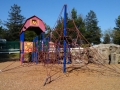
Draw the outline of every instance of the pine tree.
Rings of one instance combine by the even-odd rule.
[[[11,6],[11,8],[9,12],[8,11],[9,15],[8,14],[9,18],[8,18],[6,23],[5,24],[6,28],[7,26],[8,31],[8,35],[7,40],[11,40],[11,41],[15,40],[19,40],[19,36],[20,30],[22,26],[25,19],[25,17],[21,15],[21,11],[20,6],[17,5],[17,4],[13,4],[15,5]]]
[[[108,28],[110,29],[105,30],[102,35],[103,43],[106,44],[112,43],[113,30],[114,29]]]
[[[72,16],[72,19],[75,19],[73,20],[77,19],[77,12],[74,7],[71,12]]]
[[[85,36],[85,22],[82,15],[80,14],[81,15],[77,15],[77,9],[76,11],[74,7],[71,12],[72,16],[71,14],[72,18],[73,20],[74,18],[75,24],[76,26],[81,33]],[[72,19],[71,21],[71,25],[68,25],[69,29],[70,27],[73,28],[74,26]]]
[[[104,36],[104,40],[103,43],[105,44],[109,44],[110,42],[110,38],[109,34],[106,33]]]
[[[48,36],[51,32],[51,27],[45,23],[46,29],[45,36]]]
[[[119,30],[120,30],[120,14],[116,20],[115,19],[116,27],[114,27],[114,29]]]
[[[4,38],[4,31],[1,25],[0,27],[0,38]]]
[[[86,36],[85,36],[87,40],[91,43],[95,44],[99,44],[101,41],[100,42],[101,35],[101,31],[99,27],[98,26],[98,21],[95,13],[93,12],[95,11],[90,10],[90,11],[86,16],[85,22],[86,28]]]
[[[2,23],[1,18],[0,20],[0,38],[2,38],[2,30],[3,30],[1,25]]]
[[[0,18],[0,38],[4,39],[6,35],[6,31],[3,27],[2,24],[2,20]]]
[[[83,17],[81,16],[83,15],[79,15],[78,17],[77,15],[76,25],[80,32],[85,36],[86,35],[85,28],[85,21]]]
[[[33,39],[36,35],[36,33],[34,31],[30,30],[26,30],[25,33],[25,41],[33,41]]]
[[[68,16],[68,13],[67,16],[67,37],[70,37],[68,36],[73,37],[71,38],[75,40],[76,39],[77,31],[73,33],[73,31],[69,29],[74,29],[75,31],[75,25],[77,27],[80,32],[84,35],[85,35],[85,23],[83,18],[82,15],[79,15],[78,17],[77,12],[74,7],[71,12],[71,14],[72,18]],[[63,37],[63,33],[61,33],[61,29],[62,31],[63,29],[64,24],[63,26],[64,18],[63,17],[59,17],[61,18],[59,19],[55,28],[57,29],[57,32],[55,31],[52,32],[54,36],[54,37],[58,37],[59,32],[62,40]],[[75,24],[74,26],[73,19],[75,23]]]
[[[0,18],[0,27],[2,24],[2,20]]]
[[[117,17],[115,24],[116,22],[116,27],[114,27],[113,34],[113,43],[118,44],[120,45],[120,16],[119,14],[118,19]]]

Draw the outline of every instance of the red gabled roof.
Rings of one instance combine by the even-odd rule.
[[[34,15],[34,16],[31,17],[27,19],[26,20],[22,27],[20,31],[20,34],[23,30],[24,31],[29,27],[31,26],[27,24],[26,26],[26,23],[29,23],[27,22],[33,18],[37,18],[40,22],[40,25],[38,27],[43,31],[45,31],[46,27],[45,29],[45,24],[44,23],[41,19]],[[27,28],[25,30],[24,27],[25,27],[27,26]],[[33,25],[32,27],[34,27]]]

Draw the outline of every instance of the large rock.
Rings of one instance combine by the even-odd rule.
[[[98,54],[99,52],[102,56],[103,57],[107,59],[103,62],[105,63],[109,63],[109,60],[111,57],[111,64],[118,64],[120,61],[120,45],[112,44],[98,44],[100,45],[91,46],[98,50]],[[110,58],[109,57],[110,54]]]

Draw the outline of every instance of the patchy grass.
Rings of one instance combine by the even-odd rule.
[[[12,53],[10,54],[0,53],[0,58],[11,58],[9,59],[14,58],[19,58],[19,53]]]
[[[6,54],[8,53],[0,53],[0,62],[11,61],[12,60],[19,59],[20,55],[19,53],[14,53],[8,54],[10,53]]]

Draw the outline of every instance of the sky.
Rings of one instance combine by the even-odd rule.
[[[99,22],[98,21],[98,26],[100,27],[102,31],[104,31],[111,28],[111,29],[115,27],[115,19],[117,19],[120,14],[120,0],[0,0],[0,20],[1,18],[2,22],[7,21],[8,15],[9,10],[10,12],[10,7],[16,4],[21,7],[21,15],[23,15],[26,19],[34,15],[35,15],[41,19],[48,25],[52,28],[53,26],[54,28],[55,22],[56,22],[61,10],[65,3],[66,4],[67,4],[68,9],[71,10],[74,8],[76,9],[78,15],[83,14],[81,15],[85,18],[89,11],[92,10],[96,13],[97,19]]]

